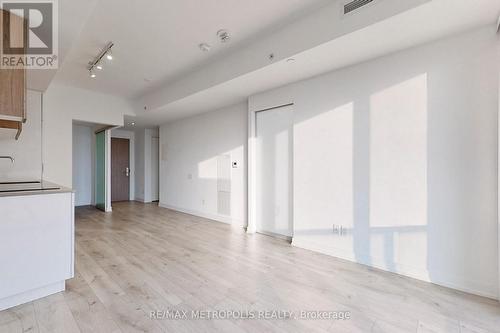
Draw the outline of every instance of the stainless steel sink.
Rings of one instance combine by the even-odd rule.
[[[9,181],[5,182],[0,182],[0,185],[5,185],[22,184],[41,184],[41,182],[39,181]]]
[[[47,191],[60,190],[60,187],[56,186],[52,184],[45,184],[39,181],[7,181],[3,182],[0,182],[0,193],[26,192],[41,191]]]

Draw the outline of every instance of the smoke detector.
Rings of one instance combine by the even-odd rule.
[[[228,42],[231,38],[228,31],[224,29],[222,29],[217,32],[217,35],[222,43],[224,43]]]

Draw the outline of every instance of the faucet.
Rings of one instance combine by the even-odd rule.
[[[10,159],[12,164],[13,163],[15,162],[15,161],[13,157],[9,156],[0,156],[0,159]]]

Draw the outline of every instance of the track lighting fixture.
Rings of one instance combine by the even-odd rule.
[[[107,46],[97,55],[99,56],[95,57],[93,61],[89,62],[88,71],[89,69],[89,74],[91,78],[95,78],[96,76],[94,69],[101,70],[103,69],[103,65],[102,60],[105,56],[109,61],[113,60],[112,49],[113,45],[114,46],[113,42],[111,42],[107,44]]]

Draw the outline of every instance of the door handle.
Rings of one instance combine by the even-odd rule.
[[[128,178],[130,175],[130,171],[129,167],[126,167],[125,172],[125,174]]]

